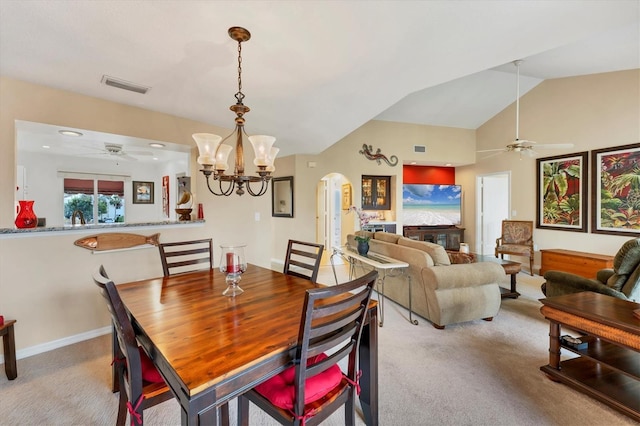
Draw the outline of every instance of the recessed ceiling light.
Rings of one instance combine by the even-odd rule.
[[[409,164],[411,165],[415,165],[418,163],[415,161],[413,161]]]
[[[42,148],[47,149],[51,148],[50,147],[49,145],[43,145]]]
[[[449,167],[453,165],[451,163],[447,163],[446,162],[445,166]]]
[[[152,157],[154,158],[152,159],[157,161],[159,159],[156,157]]]
[[[59,133],[66,136],[73,136],[78,137],[84,135],[80,132],[79,132],[71,130],[59,130],[58,133]]]
[[[149,143],[149,146],[156,148],[164,148],[165,146],[165,144],[154,142],[153,143]]]

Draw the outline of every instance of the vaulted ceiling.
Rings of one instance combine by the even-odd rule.
[[[205,1],[94,1],[4,0],[0,2],[0,75],[231,128],[234,116],[229,110],[237,90],[237,44],[226,35],[230,26],[245,26],[253,35],[243,46],[243,91],[251,111],[246,117],[247,133],[275,135],[282,154],[319,153],[371,119],[375,119],[475,129],[515,100],[515,59],[525,59],[521,67],[521,95],[544,79],[640,68],[640,0],[531,1]],[[103,74],[152,88],[145,96],[101,84]]]

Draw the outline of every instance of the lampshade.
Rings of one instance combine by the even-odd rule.
[[[268,164],[266,170],[268,172],[274,173],[275,169],[274,162],[277,155],[280,149],[275,147],[272,147],[270,151]]]
[[[217,152],[215,156],[215,170],[220,172],[228,169],[228,158],[230,153],[232,149],[232,146],[224,144],[220,144],[218,148]]]
[[[275,137],[264,135],[256,135],[248,137],[253,147],[255,155],[254,164],[258,166],[268,166],[269,162],[269,156],[272,146],[275,141]]]
[[[216,152],[222,139],[220,136],[214,134],[204,133],[197,133],[192,135],[192,136],[196,143],[199,151],[199,157],[197,158],[197,162],[202,165],[211,165],[215,164],[216,158]]]

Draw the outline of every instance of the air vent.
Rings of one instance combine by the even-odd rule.
[[[420,145],[414,145],[414,152],[417,153],[426,153],[426,146]]]
[[[130,91],[142,94],[146,94],[150,88],[150,87],[141,86],[130,82],[105,75],[103,75],[101,82],[106,85],[121,89]]]

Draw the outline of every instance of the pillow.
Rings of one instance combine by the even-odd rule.
[[[394,233],[382,232],[376,232],[374,235],[374,239],[377,240],[390,243],[396,244],[398,240],[400,237],[400,235]]]
[[[163,383],[164,379],[158,371],[152,361],[141,347],[138,347],[141,361],[142,377],[144,381],[152,383]]]
[[[423,241],[419,241],[408,239],[410,238],[401,237],[398,241],[398,245],[405,246],[413,248],[418,249],[427,253],[431,257],[433,261],[436,266],[441,265],[450,265],[451,262],[447,253],[445,249],[440,245]]]
[[[266,381],[256,386],[255,390],[266,398],[275,406],[285,409],[292,410],[294,405],[295,395],[294,379],[295,377],[295,366],[289,368],[281,373]],[[307,378],[305,386],[305,404],[308,404],[321,398],[334,388],[339,385],[342,379],[342,372],[337,364],[334,365],[312,377]],[[307,366],[312,365],[327,358],[324,353],[308,359]]]

